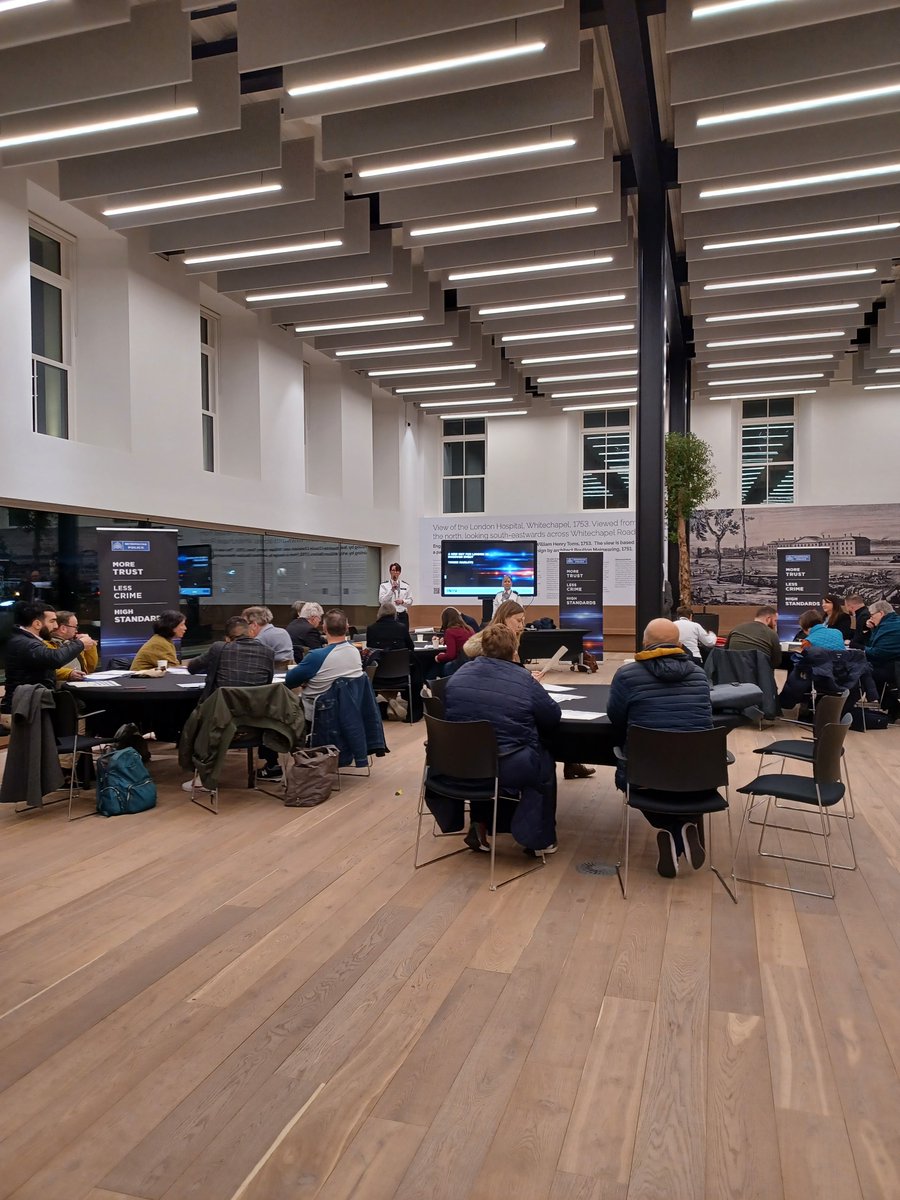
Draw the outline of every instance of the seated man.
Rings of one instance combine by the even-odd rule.
[[[248,622],[243,616],[232,616],[225,623],[225,641],[215,643],[205,653],[190,660],[188,670],[191,674],[206,673],[206,684],[201,696],[201,702],[219,687],[251,687],[272,684],[274,675],[274,657],[272,649],[250,634]],[[261,745],[258,753],[266,766],[256,773],[259,779],[279,779],[283,776],[276,752]],[[189,783],[181,786],[186,790],[192,789]]]
[[[20,602],[16,607],[15,618],[16,622],[6,646],[5,691],[0,708],[5,713],[10,712],[16,688],[24,684],[39,684],[53,691],[56,685],[56,670],[76,660],[81,652],[95,646],[95,641],[86,634],[77,634],[57,648],[50,648],[44,640],[52,637],[57,627],[57,615],[54,609],[45,607],[44,602],[30,603]]]
[[[707,630],[701,625],[693,620],[693,610],[687,606],[677,608],[677,620],[674,622],[679,632],[680,641],[687,653],[693,657],[695,661],[700,662],[702,657],[700,650],[701,646],[708,648],[715,646],[717,638],[715,634]]]
[[[863,597],[858,594],[853,594],[846,597],[844,604],[845,609],[851,616],[853,624],[850,640],[850,647],[856,649],[865,649],[870,632],[867,623],[871,614]]]
[[[273,614],[269,608],[262,606],[254,606],[244,609],[241,615],[248,622],[249,636],[256,638],[272,649],[276,667],[283,667],[293,661],[293,644],[286,630],[275,626],[273,622]]]
[[[413,652],[414,646],[408,627],[399,620],[396,607],[392,601],[385,601],[379,607],[375,622],[366,627],[366,645],[369,650],[376,649],[384,650],[405,649]]]
[[[777,612],[774,607],[766,605],[758,608],[752,621],[738,625],[729,634],[726,641],[726,650],[759,650],[768,655],[773,668],[781,667],[782,655],[781,646],[777,631]]]
[[[341,610],[333,609],[325,614],[324,622],[326,645],[307,654],[302,662],[289,670],[285,679],[285,685],[289,688],[302,687],[302,703],[307,720],[312,721],[317,697],[327,691],[337,678],[357,678],[363,674],[362,664],[359,652],[347,639],[349,624],[346,616]]]
[[[297,601],[292,607],[295,614],[294,619],[287,625],[286,631],[292,641],[294,661],[299,663],[309,650],[319,648],[326,643],[320,628],[325,609],[318,603]]]
[[[709,683],[703,670],[679,644],[678,630],[674,622],[661,618],[650,622],[643,635],[643,650],[636,655],[634,662],[623,665],[614,674],[607,706],[607,714],[621,745],[626,744],[628,726],[635,725],[655,730],[692,731],[713,728]],[[679,858],[684,854],[695,871],[706,861],[700,831],[702,816],[691,812],[687,810],[677,815],[643,813],[649,823],[658,829],[658,874],[671,879],[677,875]],[[625,770],[620,764],[616,772],[616,785],[625,791]]]
[[[880,600],[870,604],[870,614],[867,624],[871,631],[865,647],[865,653],[872,667],[876,685],[880,689],[887,685],[887,709],[890,721],[896,720],[900,714],[896,690],[897,678],[897,664],[900,660],[900,618],[888,601]]]
[[[58,681],[70,680],[75,681],[81,680],[97,669],[99,658],[98,647],[94,644],[88,648],[82,649],[72,664],[57,668],[56,675]],[[44,638],[45,645],[52,649],[57,649],[69,642],[78,634],[79,627],[78,618],[74,613],[61,609],[56,614],[57,625],[50,638]]]

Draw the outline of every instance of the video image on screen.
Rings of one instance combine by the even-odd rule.
[[[211,555],[211,545],[203,545],[179,546],[178,553],[179,591],[181,596],[192,597],[207,597],[212,595]]]
[[[512,589],[520,596],[535,596],[537,581],[537,542],[532,540],[506,541],[469,539],[463,540],[443,541],[441,545],[441,591],[444,596],[481,596],[492,595],[501,589],[504,576],[509,575],[512,581]]]

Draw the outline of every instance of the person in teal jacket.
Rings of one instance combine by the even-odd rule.
[[[870,614],[867,626],[871,631],[864,651],[871,665],[877,687],[884,690],[884,706],[888,713],[889,720],[894,721],[900,717],[900,699],[898,695],[900,652],[900,618],[888,601],[880,600],[870,604]]]

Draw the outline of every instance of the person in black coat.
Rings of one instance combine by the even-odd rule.
[[[847,611],[853,619],[853,627],[850,637],[850,644],[852,649],[865,649],[870,631],[867,626],[871,613],[863,597],[857,594],[847,596],[844,603]]]
[[[850,613],[845,610],[843,598],[834,594],[824,596],[822,606],[826,619],[826,623],[829,628],[836,628],[845,642],[850,641],[852,637],[852,618]]]
[[[0,707],[3,712],[10,712],[15,689],[22,684],[39,684],[51,690],[56,686],[56,669],[76,660],[83,649],[94,646],[94,641],[86,634],[79,634],[67,641],[59,649],[52,649],[44,644],[43,637],[50,638],[57,626],[55,609],[45,607],[43,602],[31,603],[20,602],[16,610],[17,625],[13,629],[6,646],[5,691]]]
[[[643,637],[643,650],[635,656],[635,661],[619,668],[614,676],[607,705],[607,715],[619,738],[619,744],[626,745],[629,725],[671,731],[692,731],[712,728],[712,713],[709,682],[703,670],[680,646],[677,626],[666,618],[649,622]],[[659,853],[658,872],[669,879],[677,874],[679,857],[686,855],[692,867],[697,870],[706,858],[700,833],[701,815],[687,811],[676,815],[643,813],[649,823],[659,830],[657,841]],[[625,770],[620,764],[616,771],[616,786],[625,791]]]
[[[298,664],[308,650],[320,648],[326,642],[320,628],[324,613],[322,606],[315,602],[298,602],[293,605],[294,617],[285,628],[290,637],[294,650],[294,659]]]
[[[414,650],[414,646],[408,627],[398,620],[396,607],[392,602],[388,601],[381,604],[378,610],[375,622],[366,627],[366,644],[369,649],[390,650],[401,649]]]

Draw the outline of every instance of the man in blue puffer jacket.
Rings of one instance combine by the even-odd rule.
[[[619,668],[613,678],[606,713],[619,737],[619,744],[625,744],[628,726],[633,725],[665,731],[695,731],[713,727],[709,682],[703,670],[679,644],[679,632],[673,621],[658,619],[650,622],[643,635],[643,650],[635,656],[635,661]],[[695,870],[706,860],[699,828],[702,819],[697,813],[685,812],[675,816],[645,813],[646,819],[658,830],[657,841],[659,850],[658,873],[671,879],[677,874],[679,857],[684,853]],[[616,773],[616,785],[625,791],[625,770],[620,764]]]

